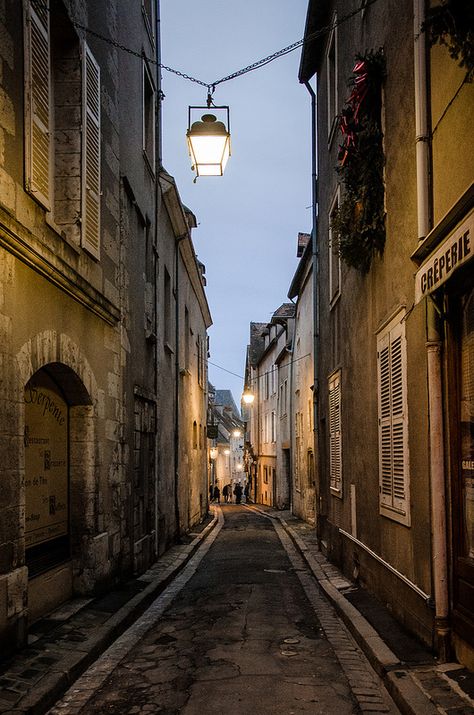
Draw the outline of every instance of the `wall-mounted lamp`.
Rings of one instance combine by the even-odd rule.
[[[187,136],[189,152],[192,159],[192,168],[196,173],[196,180],[198,176],[222,176],[228,159],[231,153],[230,142],[230,119],[228,106],[213,106],[212,97],[209,92],[207,100],[207,107],[199,106],[189,106],[188,111],[188,125]],[[197,111],[200,115],[202,110],[208,110],[198,119],[192,117]]]
[[[218,454],[218,450],[216,447],[212,447],[209,452],[210,459],[213,460],[217,459]]]
[[[234,429],[232,433],[234,437],[238,438],[241,437],[241,433],[242,434],[240,429]]]

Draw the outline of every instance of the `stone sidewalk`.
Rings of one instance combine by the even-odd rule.
[[[379,602],[361,589],[357,589],[318,550],[315,530],[308,524],[292,516],[289,511],[279,511],[253,505],[248,508],[257,509],[271,518],[279,520],[302,554],[326,596],[332,604],[375,670],[381,678],[400,711],[405,715],[474,715],[474,674],[456,663],[438,664],[432,653],[416,640],[406,633]]]
[[[185,539],[186,543],[173,546],[144,574],[121,585],[101,597],[89,599],[74,599],[33,625],[29,632],[28,645],[11,659],[0,664],[0,715],[43,715],[73,683],[150,605],[183,568],[216,525],[217,517],[214,513],[210,522],[203,524]]]
[[[0,666],[0,715],[43,715],[102,652],[137,619],[183,568],[217,523],[215,518],[199,532],[190,535],[190,543],[176,545],[163,555],[149,571],[101,597],[92,599],[75,599],[34,625],[30,631],[29,645],[14,657]],[[474,675],[454,663],[438,665],[430,652],[401,631],[395,621],[386,625],[390,615],[382,613],[384,607],[368,601],[365,593],[360,594],[318,550],[314,529],[289,514],[251,505],[268,517],[279,521],[295,543],[326,596],[336,609],[387,688],[403,715],[474,715]]]

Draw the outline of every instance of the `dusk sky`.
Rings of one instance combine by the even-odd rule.
[[[297,80],[301,48],[261,68],[217,86],[214,96],[215,105],[230,105],[232,154],[223,177],[202,177],[194,184],[186,143],[188,105],[206,105],[206,88],[163,70],[163,159],[166,170],[176,178],[182,201],[196,214],[199,225],[192,233],[198,259],[206,265],[207,295],[213,319],[210,335],[211,352],[208,378],[219,389],[230,389],[239,405],[243,380],[213,365],[243,376],[250,321],[266,322],[286,297],[297,264],[296,251],[298,231],[311,231],[310,94]],[[303,38],[307,0],[242,0],[238,3],[227,3],[220,0],[161,0],[162,63],[207,83],[216,81]]]

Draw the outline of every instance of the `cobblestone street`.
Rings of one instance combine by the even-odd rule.
[[[314,578],[280,524],[244,506],[223,506],[224,518],[182,573],[134,626],[124,633],[75,684],[51,711],[51,715],[83,713],[83,715],[157,713],[194,715],[203,712],[220,714],[275,713],[328,713],[398,712],[374,672],[329,604],[320,593]]]

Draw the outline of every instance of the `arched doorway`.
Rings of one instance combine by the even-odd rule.
[[[30,623],[70,598],[74,589],[74,560],[81,559],[77,546],[87,525],[87,510],[83,510],[86,485],[85,475],[92,467],[90,456],[94,443],[94,429],[93,410],[90,397],[81,380],[72,369],[60,363],[49,363],[34,374],[24,387],[24,446],[25,562],[28,569],[28,606]]]
[[[66,399],[56,381],[44,370],[40,370],[31,379],[25,387],[25,421],[24,436],[25,460],[25,558],[31,578],[69,559],[70,555],[69,524],[69,409]]]

